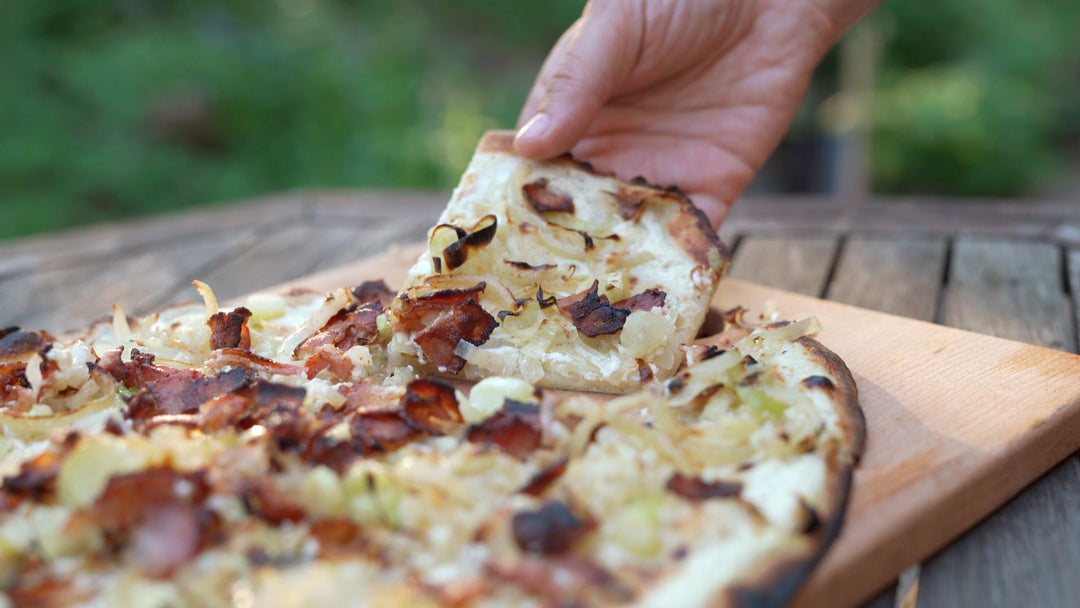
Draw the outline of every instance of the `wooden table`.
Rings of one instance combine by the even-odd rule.
[[[1080,206],[1074,204],[912,199],[873,200],[854,205],[818,198],[749,199],[738,204],[720,233],[735,251],[730,276],[814,296],[1076,353],[1077,311],[1072,295],[1080,292]],[[108,313],[113,302],[134,314],[143,314],[169,304],[198,298],[190,284],[195,278],[208,282],[223,300],[381,252],[397,243],[419,242],[447,199],[446,192],[299,192],[164,217],[110,224],[0,243],[0,327],[15,325],[61,332],[81,327]],[[1080,578],[1072,574],[1080,558],[1080,465],[1074,454],[968,533],[902,576],[899,582],[869,602],[869,606],[924,606],[1073,606],[1080,595]]]

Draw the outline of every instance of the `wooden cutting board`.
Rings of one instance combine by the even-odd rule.
[[[903,569],[927,557],[979,521],[1080,446],[1080,356],[949,328],[729,279],[722,282],[712,305],[721,310],[741,305],[756,313],[771,300],[786,319],[816,315],[825,329],[816,337],[846,361],[856,380],[869,430],[865,455],[855,475],[853,494],[842,533],[794,603],[801,607],[854,605],[896,579]],[[400,285],[420,250],[419,244],[298,280],[285,287],[300,286],[326,291],[365,280],[383,278],[392,286]]]

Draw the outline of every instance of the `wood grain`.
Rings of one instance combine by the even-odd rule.
[[[1059,247],[1045,243],[1006,240],[972,239],[962,238],[955,241],[945,301],[944,323],[950,326],[1062,350],[1070,350],[1072,346],[1072,314],[1065,296],[1062,283],[1063,271]]]
[[[728,276],[798,293],[817,296],[823,292],[836,251],[837,239],[829,237],[805,237],[787,238],[765,237],[744,237],[739,242],[734,254]]]
[[[940,238],[856,237],[847,241],[839,257],[836,270],[826,292],[827,299],[879,311],[932,322],[936,313],[946,255],[946,241]]]
[[[17,325],[36,329],[41,328],[58,333],[81,328],[110,313],[112,304],[118,304],[128,313],[142,315],[178,301],[197,299],[197,293],[190,287],[190,281],[200,274],[200,270],[231,251],[244,248],[255,237],[252,232],[231,234],[229,239],[221,239],[214,235],[195,236],[187,240],[167,242],[144,252],[38,272],[31,275],[19,275],[0,282],[0,326]]]
[[[1080,563],[1080,513],[1061,497],[1080,495],[1080,464],[1074,456],[1051,471],[1014,500],[925,564],[921,588],[920,606],[954,606],[977,593],[982,605],[1047,607],[1069,605],[1080,595],[1080,579],[1062,575],[1061,565]],[[956,244],[947,292],[945,318],[948,323],[1061,349],[1072,348],[1072,312],[1062,289],[1061,255],[1056,246],[1039,243],[963,240]]]

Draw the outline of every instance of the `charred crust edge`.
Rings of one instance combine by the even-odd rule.
[[[846,439],[853,457],[852,464],[841,462],[835,451],[828,455],[828,465],[837,471],[827,488],[824,506],[816,513],[820,518],[818,527],[807,535],[817,541],[811,550],[775,563],[758,571],[744,583],[719,593],[720,604],[748,608],[781,607],[792,599],[831,546],[840,532],[848,506],[853,478],[853,469],[864,449],[866,438],[865,418],[857,400],[857,387],[849,368],[837,355],[812,338],[804,336],[795,340],[807,349],[810,356],[821,363],[838,382],[838,412],[846,431]]]

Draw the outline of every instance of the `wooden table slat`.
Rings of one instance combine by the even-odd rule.
[[[739,244],[735,251],[728,276],[807,295],[818,296],[823,293],[836,252],[838,239],[833,237],[802,237],[788,238],[747,236],[740,239]]]
[[[855,237],[848,240],[837,262],[837,268],[826,293],[827,299],[926,321],[933,321],[938,303],[942,277],[946,256],[946,241],[941,238],[879,238]]]
[[[1073,342],[1072,312],[1063,288],[1062,256],[1058,247],[1050,244],[998,239],[972,239],[962,238],[955,241],[946,292],[944,324],[959,328],[1062,350],[1071,350]]]
[[[1063,497],[1080,496],[1080,465],[1074,455],[1040,479],[1001,509],[923,565],[918,605],[931,607],[962,605],[966,598],[979,597],[981,606],[1069,606],[1080,594],[1080,578],[1063,576],[1062,565],[1080,563],[1080,512]],[[1064,290],[1061,252],[1056,245],[1001,239],[962,239],[955,241],[945,299],[944,322],[949,325],[1063,350],[1074,348],[1073,313]]]

